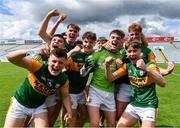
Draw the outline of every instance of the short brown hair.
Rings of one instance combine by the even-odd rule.
[[[100,37],[96,40],[99,41],[107,41],[105,42],[109,41],[104,37]]]
[[[125,36],[125,34],[122,30],[116,29],[114,31],[113,29],[110,33],[110,35],[114,33],[115,33],[120,36],[121,36],[122,40]]]
[[[125,44],[125,49],[127,50],[129,46],[133,46],[131,47],[139,49],[140,47],[141,49],[141,44],[139,40],[134,39],[134,40],[129,41],[126,43]]]
[[[87,39],[91,39],[95,41],[96,41],[96,33],[95,33],[88,31],[89,32],[85,32],[82,37],[83,41],[86,37]]]
[[[75,29],[79,32],[80,30],[80,28],[77,24],[71,23],[69,25],[68,23],[67,30],[70,26],[71,27]]]
[[[65,50],[60,48],[54,48],[50,53],[50,55],[53,55],[59,58],[62,58],[60,57],[67,59],[67,54]]]

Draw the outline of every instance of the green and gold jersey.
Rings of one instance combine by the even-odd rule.
[[[75,41],[74,45],[70,45],[67,41],[64,42],[66,50],[67,53],[73,49],[73,47],[74,49],[76,45],[81,44],[81,41]]]
[[[148,61],[155,62],[156,64],[155,57],[155,56],[152,50],[147,47],[143,45],[142,44],[141,49],[142,49],[141,58],[146,61]],[[116,84],[125,83],[129,84],[129,78],[128,80],[127,75],[124,76],[119,78],[115,80],[115,82]],[[129,63],[130,62],[128,58],[126,58],[126,49],[124,48],[123,47],[120,51],[122,55],[123,53],[123,58],[122,59],[123,63]]]
[[[39,62],[43,63],[43,61],[48,61],[48,56],[50,55],[46,56],[42,56],[41,54],[34,50],[33,50],[29,52],[27,56],[34,59],[35,60],[39,61]]]
[[[69,81],[69,93],[73,94],[77,94],[82,92],[84,89],[86,85],[88,77],[88,75],[84,77],[83,78],[80,74],[80,70],[85,62],[86,59],[90,54],[85,53],[81,52],[80,53],[76,53],[72,55],[72,57],[68,59],[68,64],[67,62],[68,67],[68,71],[67,69],[66,74],[68,75]]]
[[[118,51],[116,52],[111,52],[105,49],[102,50],[97,52],[96,52],[89,56],[87,61],[88,61],[89,64],[94,65],[95,65],[93,72],[93,77],[91,83],[91,85],[95,87],[104,91],[110,92],[114,92],[115,86],[114,88],[114,83],[109,81],[106,77],[105,72],[105,68],[104,64],[105,58],[111,56],[115,58],[113,59],[122,58],[123,55]],[[116,70],[116,64],[114,61],[110,66],[111,70],[114,71]]]
[[[142,51],[141,58],[145,60],[146,61],[148,61],[155,62],[156,64],[155,55],[151,49],[143,45],[144,46],[141,46]]]
[[[15,94],[15,98],[16,98],[18,102],[27,107],[31,108],[35,108],[43,104],[47,96],[53,94],[59,88],[63,86],[64,87],[68,87],[69,85],[68,79],[66,75],[63,73],[61,73],[57,76],[52,76],[49,72],[47,63],[41,63],[33,59],[32,58],[31,67],[32,67],[30,71],[29,73],[28,71],[28,75],[25,79],[22,85],[16,90]]]
[[[115,88],[118,89],[119,89],[119,85],[122,83],[130,84],[129,81],[129,79],[127,75],[125,75],[119,78],[114,81],[117,87]],[[126,49],[125,48],[121,48],[120,51],[120,52],[123,56],[122,55],[123,59],[122,57],[123,64],[124,63],[130,62],[128,58],[126,56]],[[118,91],[118,90],[117,89],[117,91]]]
[[[158,98],[156,94],[156,91],[155,84],[151,79],[146,72],[138,68],[134,65],[130,63],[126,63],[128,64],[124,64],[123,67],[118,69],[114,74],[119,77],[124,76],[122,75],[128,74],[128,78],[129,77],[132,90],[131,95],[132,93],[132,98],[131,103],[133,106],[142,107],[146,107],[157,108],[158,106]],[[152,62],[149,61],[145,64],[153,70],[159,71],[157,65]]]

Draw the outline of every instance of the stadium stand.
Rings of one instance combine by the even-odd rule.
[[[161,49],[161,50],[168,60],[169,61],[174,61],[176,63],[180,63],[180,41],[176,41],[172,43],[176,46],[176,50],[169,42],[151,42],[147,44],[149,44],[149,48],[152,49],[156,56],[156,59],[158,63],[164,63],[165,61],[163,57],[161,55],[159,49]],[[0,40],[0,61],[7,61],[7,60],[5,56],[8,52],[20,49],[31,48],[41,48],[45,47],[45,45],[42,40],[17,40],[13,39],[15,40]]]
[[[45,46],[45,45],[42,40],[17,40],[13,39],[15,40],[0,40],[0,61],[2,62],[6,62],[7,60],[5,56],[7,53],[12,51],[20,49],[24,49],[29,48],[29,49],[34,48],[44,48]]]
[[[180,42],[174,42],[174,44],[177,48],[178,49],[174,49],[174,47],[168,42],[160,42],[156,43],[152,42],[154,43],[147,43],[149,44],[149,48],[153,50],[154,54],[156,55],[156,59],[158,63],[164,63],[165,60],[163,58],[160,53],[159,49],[161,49],[161,50],[165,56],[168,60],[169,61],[174,61],[176,63],[180,63]]]

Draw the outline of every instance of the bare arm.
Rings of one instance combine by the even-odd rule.
[[[57,29],[60,23],[66,19],[67,15],[63,14],[64,15],[60,15],[58,19],[51,30],[50,29],[49,35],[52,36],[53,36]]]
[[[51,10],[43,20],[39,30],[39,36],[48,44],[50,44],[52,37],[46,32],[47,30],[48,25],[50,18],[54,16],[58,16],[59,14],[59,12],[55,9],[53,10]]]
[[[31,68],[30,64],[31,62],[31,58],[27,57],[26,58],[26,54],[31,50],[27,49],[22,49],[24,50],[19,50],[11,52],[6,55],[7,59],[12,63],[20,67],[30,70]]]
[[[113,72],[112,72],[110,68],[110,64],[114,61],[114,57],[113,59],[110,55],[110,57],[107,57],[105,60],[105,73],[108,80],[112,82],[112,81],[116,80],[116,79],[121,77],[127,74],[126,70],[126,66],[124,63],[121,67],[117,68],[119,69],[117,70]],[[116,59],[116,63],[118,60],[119,59]]]
[[[136,66],[141,69],[147,72],[148,74],[155,83],[162,87],[165,87],[165,79],[164,78],[158,71],[146,66],[143,60],[144,59],[140,59],[136,62]]]
[[[167,76],[167,75],[171,74],[171,73],[174,69],[175,66],[173,62],[169,62],[168,65],[168,67],[166,69],[162,68],[160,68],[160,74],[163,76]]]
[[[71,57],[72,54],[78,52],[80,52],[83,47],[81,46],[83,45],[77,45],[77,46],[68,52],[67,55],[68,58]]]
[[[72,107],[71,99],[69,93],[69,81],[67,81],[64,86],[60,88],[60,93],[62,94],[63,98],[63,103],[67,111],[66,116],[65,114],[64,120],[66,120],[66,122],[70,119],[72,118],[72,110],[71,105]]]

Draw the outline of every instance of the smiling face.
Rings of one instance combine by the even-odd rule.
[[[85,38],[84,40],[83,38],[83,46],[84,52],[89,53],[90,53],[94,51],[94,49],[93,49],[95,45],[95,40],[89,38]]]
[[[142,29],[141,25],[137,22],[135,22],[131,24],[128,28],[128,35],[129,41],[136,40],[140,41],[138,42],[142,44],[142,42],[145,42],[144,37],[142,30]]]
[[[142,34],[140,32],[136,31],[130,31],[128,34],[129,40],[135,40],[135,39],[141,42]]]
[[[65,49],[64,40],[63,38],[56,36],[54,36],[51,41],[50,47],[49,45],[50,50],[54,50],[52,49],[57,48]]]
[[[110,36],[108,43],[111,48],[111,51],[116,51],[120,48],[123,47],[123,44],[121,36],[116,33],[112,33]]]
[[[64,57],[56,57],[56,56],[52,54],[52,56],[51,54],[48,60],[48,69],[51,75],[55,76],[59,75],[62,71],[62,70],[65,66],[66,60]]]
[[[79,35],[79,31],[78,27],[76,27],[72,25],[71,25],[69,26],[68,27],[66,33],[66,39],[71,45],[75,45],[74,44],[76,40]]]
[[[104,47],[102,46],[108,41],[106,40],[98,40],[97,42],[98,46],[100,49]]]

